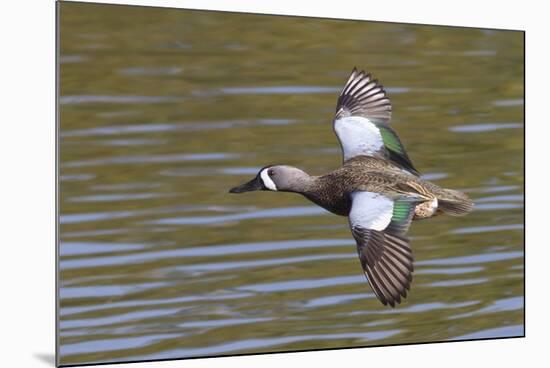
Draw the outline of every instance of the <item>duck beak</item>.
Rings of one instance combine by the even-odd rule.
[[[229,193],[241,193],[251,191],[255,191],[264,189],[263,185],[259,176],[257,177],[256,177],[250,181],[239,186],[233,188],[229,190]]]

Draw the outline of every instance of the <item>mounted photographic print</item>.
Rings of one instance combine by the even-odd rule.
[[[70,2],[58,2],[58,101],[57,153],[58,163],[57,365],[70,366],[99,363],[130,362],[515,337],[524,337],[524,31],[501,30]]]

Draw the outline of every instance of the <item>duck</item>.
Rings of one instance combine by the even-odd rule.
[[[413,221],[426,219],[442,214],[461,217],[473,211],[474,203],[464,192],[444,188],[421,178],[420,173],[414,166],[395,130],[389,125],[392,113],[392,105],[384,88],[371,74],[354,67],[338,98],[332,125],[340,144],[343,156],[342,165],[330,172],[319,176],[310,175],[297,167],[286,165],[270,165],[262,167],[253,179],[230,189],[229,193],[241,193],[255,191],[287,192],[300,194],[310,201],[334,214],[347,217],[352,235],[355,241],[360,264],[368,282],[376,297],[383,305],[394,307],[406,298],[412,283],[414,268],[414,257],[407,233]]]

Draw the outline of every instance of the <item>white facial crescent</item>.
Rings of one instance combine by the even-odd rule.
[[[260,176],[266,188],[273,191],[277,191],[277,188],[275,184],[269,176],[268,173],[268,169],[263,169],[260,175]]]

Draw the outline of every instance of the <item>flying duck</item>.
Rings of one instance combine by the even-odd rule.
[[[429,218],[441,213],[457,216],[465,215],[473,209],[473,202],[462,192],[443,188],[420,178],[396,132],[388,125],[391,118],[391,103],[382,85],[368,73],[354,69],[338,98],[333,126],[343,152],[343,165],[333,171],[321,176],[311,176],[302,170],[292,166],[276,165],[263,167],[251,181],[230,189],[230,194],[257,190],[299,193],[314,203],[335,214],[348,217],[352,235],[356,242],[359,259],[370,286],[381,303],[393,307],[406,297],[412,281],[413,257],[409,240],[406,234],[413,220]]]

